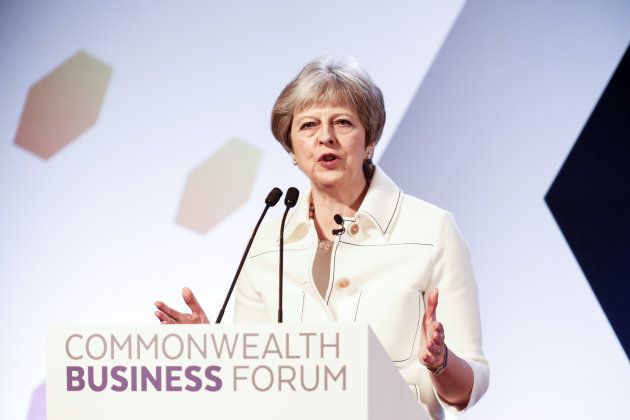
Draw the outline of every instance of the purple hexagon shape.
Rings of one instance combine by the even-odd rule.
[[[205,234],[237,208],[246,202],[249,197],[260,165],[262,154],[261,150],[237,139],[233,139],[218,150],[190,172],[177,214],[176,223],[200,233]]]
[[[46,420],[46,391],[45,382],[38,387],[33,391],[31,399],[29,411],[28,415],[27,420]]]
[[[44,159],[48,159],[92,126],[97,120],[113,69],[87,53],[79,51],[30,87],[15,139],[14,143]]]

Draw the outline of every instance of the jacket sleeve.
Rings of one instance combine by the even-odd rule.
[[[254,288],[247,270],[249,265],[246,262],[237,282],[235,302],[234,319],[234,323],[260,323],[269,322],[267,312],[258,292]]]
[[[444,212],[439,227],[435,243],[433,265],[433,274],[427,292],[434,288],[439,288],[439,299],[436,314],[437,320],[444,324],[445,336],[445,342],[448,348],[469,364],[473,372],[474,382],[468,406],[461,410],[445,402],[436,394],[441,405],[450,412],[460,413],[473,406],[485,393],[489,384],[489,366],[482,350],[482,339],[479,304],[478,299],[478,291],[472,268],[470,252],[466,243],[459,232],[451,213]],[[425,293],[425,305],[429,294]]]

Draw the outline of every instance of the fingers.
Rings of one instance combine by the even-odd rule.
[[[176,324],[177,322],[163,312],[159,310],[155,312],[155,316],[159,319],[162,324]]]
[[[420,360],[425,366],[433,369],[441,365],[443,362],[445,355],[446,347],[444,346],[440,351],[439,349],[439,354],[426,351],[420,355]]]
[[[182,293],[184,301],[191,310],[193,314],[188,314],[180,312],[172,308],[160,301],[156,301],[155,305],[158,310],[155,314],[162,324],[188,324],[209,323],[209,321],[191,290],[187,288],[183,288]]]
[[[196,299],[192,291],[188,287],[184,287],[182,291],[182,295],[185,302],[194,314],[202,315],[205,317],[204,311]]]
[[[442,340],[434,340],[436,341],[432,341],[427,345],[427,349],[432,355],[439,356],[443,351],[444,345],[444,341]]]
[[[427,343],[427,347],[431,352],[435,354],[439,354],[439,350],[443,349],[445,336],[444,332],[444,328],[441,322],[433,322],[432,329],[427,336],[429,339]]]
[[[435,341],[436,340],[441,340],[442,343],[444,340],[444,327],[442,323],[437,321],[435,321],[432,326],[433,328],[433,333],[431,336],[431,340]]]
[[[425,342],[419,358],[423,364],[430,368],[434,368],[440,366],[443,361],[445,349],[445,338],[444,327],[442,323],[436,320],[436,312],[438,303],[439,293],[438,288],[431,290],[427,299],[426,309],[424,317],[423,331]]]
[[[164,303],[160,301],[156,301],[155,305],[159,311],[156,311],[156,316],[164,323],[179,323],[183,322],[186,316],[178,311],[170,307]],[[165,321],[174,321],[172,322],[163,322]],[[158,313],[162,314],[163,316],[158,315]]]
[[[425,366],[430,368],[434,368],[438,366],[442,363],[440,358],[437,356],[428,353],[424,353],[421,357],[421,361]]]
[[[427,340],[424,347],[423,351],[421,351],[420,359],[425,366],[433,368],[442,364],[445,348],[445,336],[443,324],[437,321],[431,323],[426,333]]]

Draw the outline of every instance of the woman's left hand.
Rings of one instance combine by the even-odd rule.
[[[469,403],[474,381],[473,370],[467,362],[449,349],[448,354],[448,367],[443,370],[444,374],[430,375],[436,393],[446,402],[463,410]],[[444,364],[446,353],[445,337],[443,324],[436,319],[436,310],[438,303],[438,290],[434,289],[430,292],[427,302],[422,328],[422,346],[419,358],[421,363],[429,369],[433,371]]]
[[[419,358],[422,364],[430,369],[434,369],[442,365],[445,356],[444,329],[443,325],[436,320],[436,310],[438,303],[438,289],[433,289],[430,293],[427,301],[427,305],[422,324],[422,340],[423,345],[421,349]]]

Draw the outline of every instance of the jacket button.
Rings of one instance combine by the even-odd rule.
[[[359,232],[359,225],[355,223],[353,223],[350,227],[350,234],[355,235]]]
[[[350,280],[346,278],[343,278],[337,281],[337,287],[342,288],[346,288],[349,286],[350,282]]]

